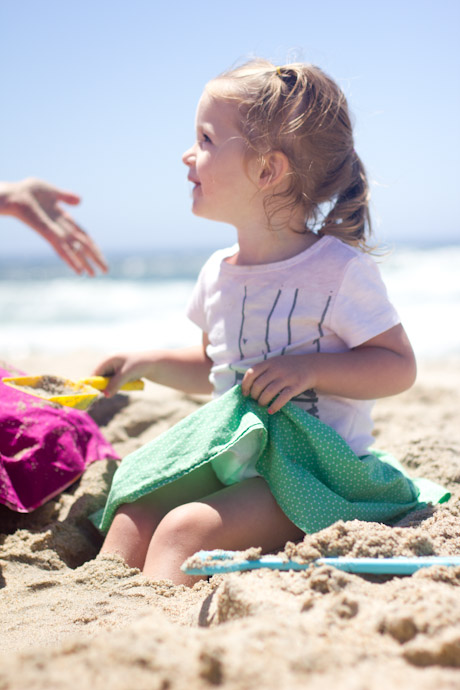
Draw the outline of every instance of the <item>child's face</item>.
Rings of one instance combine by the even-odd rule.
[[[197,215],[211,219],[237,225],[248,211],[258,189],[253,162],[246,160],[247,145],[236,127],[237,109],[235,104],[212,96],[205,90],[198,105],[196,120],[197,140],[193,146],[183,154],[183,161],[189,168],[188,179],[194,184],[192,212]]]

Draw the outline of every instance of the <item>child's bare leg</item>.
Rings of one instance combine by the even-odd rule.
[[[121,556],[130,567],[143,568],[147,552],[153,533],[165,515],[174,508],[189,501],[194,501],[213,493],[223,487],[222,483],[218,480],[211,466],[208,464],[200,468],[142,498],[135,502],[122,505],[117,511],[102,547],[101,553],[115,553]]]
[[[198,550],[219,548],[240,550],[255,546],[261,546],[264,553],[281,547],[289,540],[299,541],[305,534],[291,522],[277,504],[266,483],[262,478],[253,478],[225,488],[201,500],[181,505],[168,513],[159,524],[152,537],[145,561],[144,574],[153,579],[170,579],[176,584],[192,585],[198,578],[184,574],[180,569],[181,564],[191,555]]]

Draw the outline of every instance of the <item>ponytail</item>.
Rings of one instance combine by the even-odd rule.
[[[358,246],[364,250],[368,249],[366,243],[366,238],[371,234],[372,230],[369,209],[369,187],[364,167],[354,150],[350,154],[351,162],[342,166],[342,175],[348,179],[345,188],[337,196],[334,204],[326,216],[319,231],[319,235],[333,235],[350,244]]]

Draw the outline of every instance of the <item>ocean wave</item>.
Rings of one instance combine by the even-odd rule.
[[[186,261],[184,253],[171,253],[162,257],[135,256],[117,260],[108,278],[104,275],[92,280],[71,276],[59,262],[50,263],[19,261],[15,265],[0,263],[0,354],[6,359],[21,355],[55,352],[68,352],[80,349],[94,349],[104,352],[121,349],[134,350],[169,347],[179,347],[199,342],[199,330],[185,318],[185,310],[195,279],[206,255],[196,255]],[[460,354],[460,281],[458,275],[460,260],[460,246],[424,249],[402,248],[385,258],[380,265],[390,298],[395,304],[419,358]]]

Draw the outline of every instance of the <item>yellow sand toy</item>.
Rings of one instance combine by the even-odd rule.
[[[57,376],[43,375],[39,376],[8,377],[1,379],[3,383],[25,393],[42,399],[51,402],[81,410],[87,410],[99,395],[99,391],[103,390],[108,386],[109,378],[100,376],[94,376],[74,381]],[[120,390],[144,390],[144,384],[143,380],[133,380],[122,385]]]

